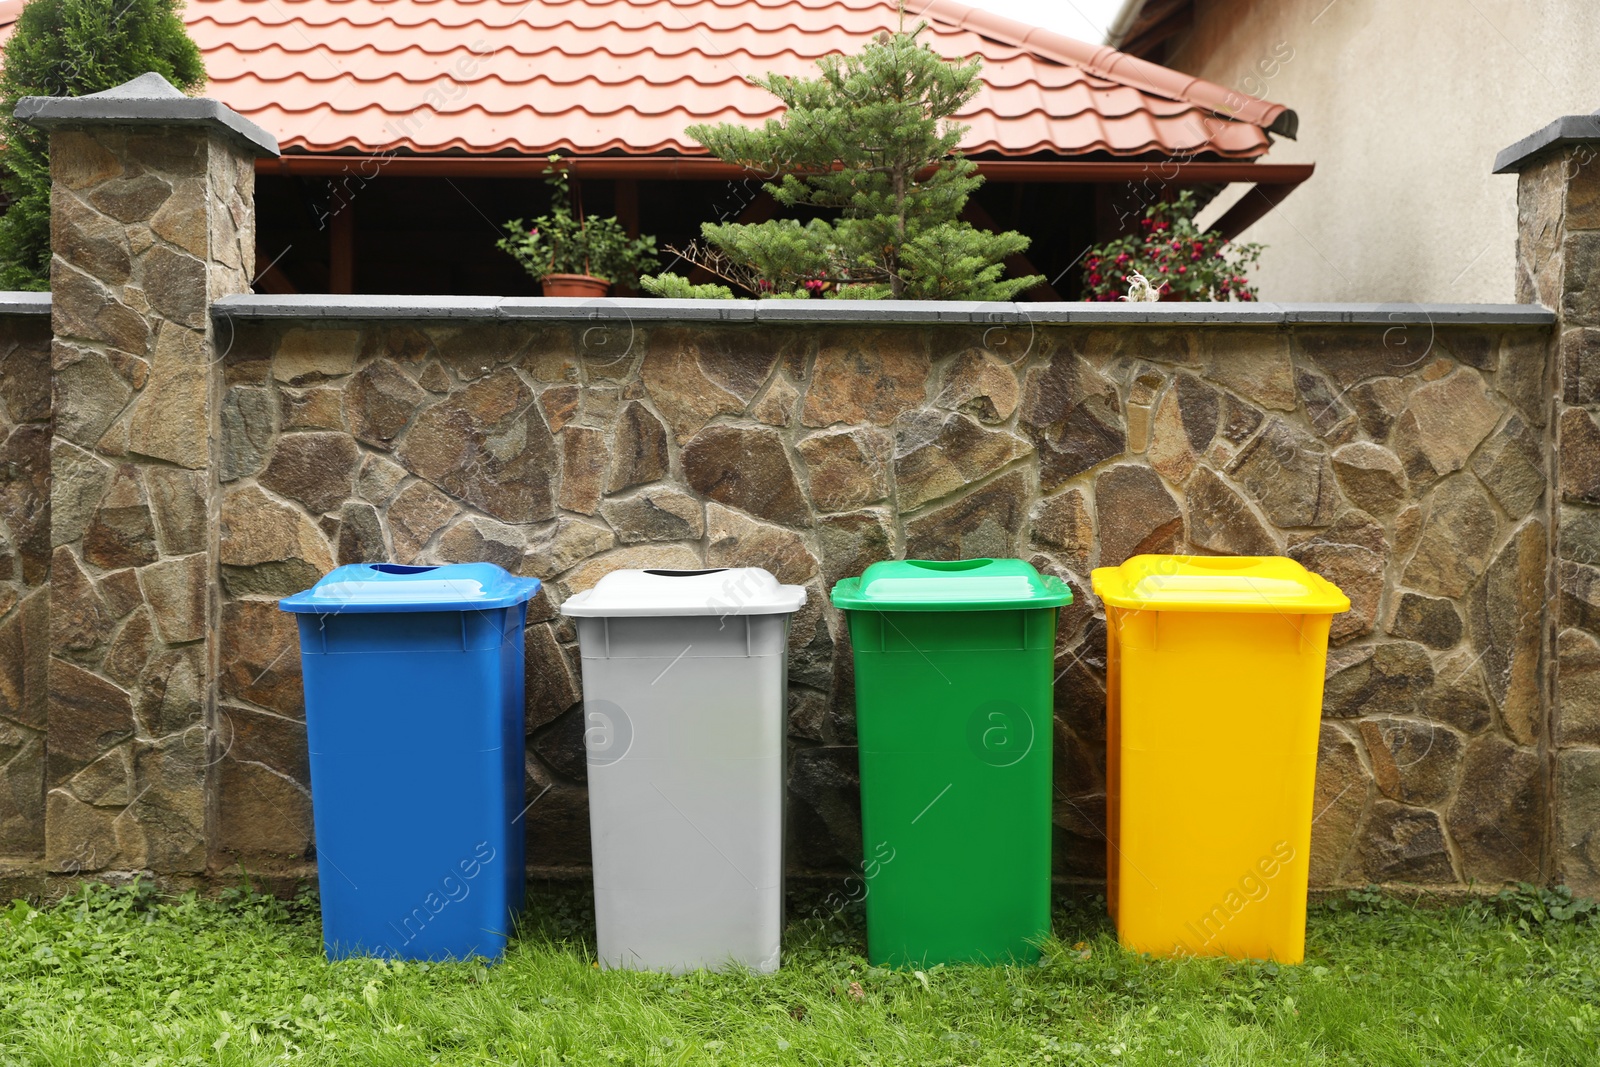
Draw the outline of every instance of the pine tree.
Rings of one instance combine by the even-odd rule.
[[[721,159],[756,172],[783,176],[763,186],[782,206],[836,212],[838,218],[702,225],[703,239],[679,255],[756,295],[793,296],[827,286],[837,296],[872,298],[1006,300],[1045,281],[1037,276],[1004,280],[1004,259],[1027,248],[1030,239],[1016,232],[990,233],[959,219],[969,196],[983,181],[975,165],[955,151],[968,128],[947,120],[980,90],[980,62],[949,63],[917,39],[925,25],[877,37],[856,55],[821,59],[818,78],[806,79],[770,74],[752,81],[781,99],[787,111],[758,129],[731,124],[691,126],[687,133]],[[663,295],[686,295],[689,283],[676,275],[644,280],[645,289]]]
[[[0,76],[0,138],[0,185],[12,200],[0,222],[0,289],[48,289],[50,254],[49,222],[50,186],[47,134],[17,121],[12,114],[19,99],[28,95],[79,96],[111,88],[152,70],[185,92],[203,85],[206,77],[201,55],[176,12],[182,0],[30,0],[22,10],[15,29],[4,50],[4,69]]]

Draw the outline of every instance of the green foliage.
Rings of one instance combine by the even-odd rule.
[[[1263,247],[1258,244],[1237,244],[1224,241],[1218,231],[1202,231],[1193,219],[1197,209],[1194,193],[1184,189],[1173,200],[1154,203],[1146,209],[1138,231],[1088,250],[1084,260],[1083,296],[1088,301],[1113,301],[1127,294],[1133,273],[1141,274],[1158,291],[1185,301],[1257,300],[1257,290],[1249,284],[1246,272],[1255,266]]]
[[[1396,910],[1404,906],[1399,901],[1388,895],[1378,885],[1369,885],[1361,889],[1348,890],[1343,899],[1336,898],[1329,900],[1326,905],[1330,911],[1346,910],[1365,915],[1373,915]]]
[[[551,210],[526,224],[521,218],[504,223],[509,236],[499,240],[495,246],[512,255],[529,274],[537,279],[553,273],[587,274],[630,287],[638,286],[640,273],[656,265],[655,240],[651,236],[631,238],[616,217],[596,218],[573,212],[573,198],[566,169],[554,166],[561,158],[551,154],[545,173],[552,192]]]
[[[834,295],[923,299],[1007,300],[1045,281],[1039,276],[1004,280],[1004,259],[1027,248],[1030,239],[1015,232],[989,233],[959,219],[968,197],[983,182],[974,164],[955,152],[967,128],[947,121],[980,89],[980,63],[949,63],[917,39],[925,24],[908,31],[880,35],[855,55],[824,57],[813,80],[773,74],[751,80],[780,99],[787,110],[758,129],[732,124],[690,126],[688,133],[721,159],[763,174],[782,175],[763,186],[783,207],[823,211],[837,218],[783,219],[754,224],[706,223],[702,240],[679,254],[745,291],[760,296]]]
[[[659,297],[670,299],[733,299],[733,293],[728,287],[714,283],[702,284],[692,284],[683,276],[668,273],[658,276],[643,275],[640,279],[640,287],[646,292]]]
[[[1532,933],[1536,928],[1567,923],[1595,925],[1600,923],[1600,902],[1593,899],[1575,897],[1568,886],[1546,888],[1521,882],[1516,888],[1503,890],[1496,896],[1496,901],[1503,913],[1509,915],[1523,931]]]
[[[80,1065],[479,1064],[787,1065],[792,1064],[955,1065],[1333,1067],[1512,1067],[1600,1063],[1600,926],[1585,920],[1522,924],[1512,912],[1563,891],[1523,889],[1498,899],[1428,909],[1370,891],[1310,911],[1305,965],[1213,959],[1157,960],[1121,950],[1099,899],[1065,902],[1038,966],[941,966],[906,972],[873,967],[863,957],[861,902],[846,894],[796,889],[788,911],[799,918],[786,932],[782,970],[766,976],[736,970],[675,975],[598,969],[594,964],[592,903],[586,891],[539,885],[504,962],[405,963],[366,959],[325,962],[315,909],[305,896],[287,905],[243,885],[221,901],[163,896],[141,883],[116,889],[90,884],[54,907],[0,906],[0,1063],[28,1067]]]
[[[0,76],[0,139],[0,185],[13,201],[0,221],[0,289],[48,289],[50,189],[47,134],[18,122],[12,115],[18,100],[29,95],[80,96],[108,89],[148,72],[156,72],[186,92],[202,86],[207,79],[200,54],[177,13],[182,0],[28,0],[4,49],[4,69]]]

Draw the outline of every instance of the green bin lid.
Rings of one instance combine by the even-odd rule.
[[[973,559],[954,561],[908,560],[879,562],[869,566],[859,578],[846,578],[836,584],[831,595],[833,604],[840,609],[903,611],[955,611],[1057,607],[1072,603],[1072,590],[1059,578],[1041,575],[1031,564],[1019,559]]]

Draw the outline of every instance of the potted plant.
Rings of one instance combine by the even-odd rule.
[[[514,257],[541,284],[544,297],[604,297],[613,285],[637,288],[640,273],[656,265],[654,237],[630,237],[616,217],[586,218],[580,195],[574,199],[566,169],[556,167],[561,157],[552,155],[544,172],[552,193],[551,210],[527,223],[518,218],[504,224],[509,236],[499,240],[496,246]]]

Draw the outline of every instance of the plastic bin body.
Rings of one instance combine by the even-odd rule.
[[[779,585],[765,570],[731,569],[700,572],[618,571],[563,604],[563,612],[576,616],[582,664],[598,956],[602,967],[678,971],[734,965],[768,973],[779,967],[783,906],[787,637],[791,614],[805,601],[803,588]]]
[[[1270,557],[1143,557],[1094,572],[1094,584],[1107,609],[1108,898],[1123,946],[1158,955],[1221,955],[1299,963],[1303,958],[1314,783],[1327,644],[1332,615],[1348,608],[1348,600],[1334,586],[1290,560]]]
[[[297,612],[306,700],[306,717],[324,943],[328,958],[369,955],[428,960],[502,955],[524,897],[523,638],[526,601],[538,587],[537,580],[512,578],[490,564],[431,568],[357,564],[337,569],[310,591],[284,600],[284,609]],[[436,583],[408,599],[407,580]]]
[[[910,561],[879,563],[834,587],[834,603],[847,612],[854,655],[865,862],[863,871],[869,960],[875,965],[920,966],[942,963],[1032,961],[1050,930],[1053,730],[1052,666],[1058,607],[1071,599],[1064,584],[1015,559],[951,562]]]

